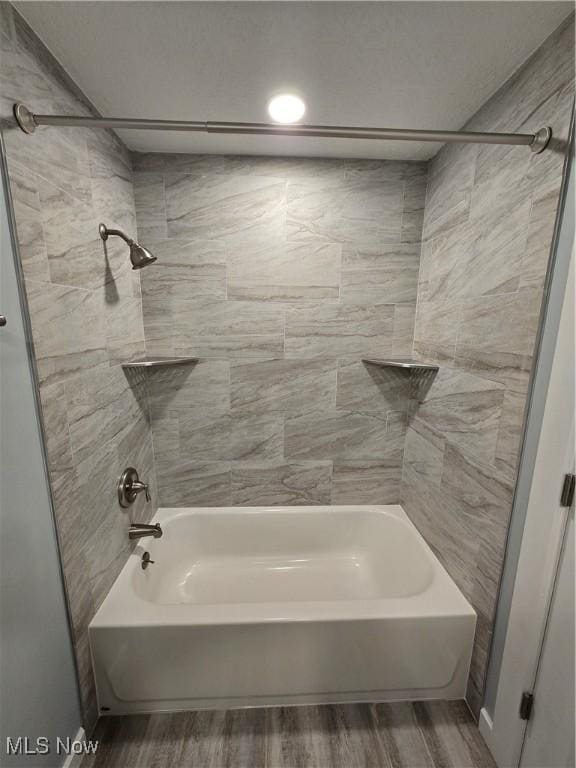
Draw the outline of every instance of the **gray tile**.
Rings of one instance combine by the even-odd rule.
[[[426,239],[436,235],[467,220],[470,206],[470,197],[474,181],[478,145],[460,145],[452,144],[442,148],[429,170],[425,218],[423,232]]]
[[[358,305],[337,306],[321,305],[309,308],[288,308],[286,315],[286,337],[285,342],[286,358],[337,357],[383,356],[390,353],[393,327],[394,306],[385,304],[365,307]]]
[[[164,459],[157,466],[159,489],[159,502],[161,506],[187,507],[194,506],[219,506],[226,507],[232,505],[230,463],[225,461],[204,462],[200,459],[196,461],[185,461],[180,458],[171,463]]]
[[[444,299],[436,301],[423,300],[418,302],[416,310],[416,317],[414,337],[414,351],[425,359],[452,361],[455,355],[462,304],[460,300],[448,300]]]
[[[234,242],[251,241],[272,237],[283,232],[285,219],[286,184],[284,180],[267,177],[224,175],[211,174],[203,176],[174,173],[164,175],[165,183],[168,236],[192,236],[198,238],[210,238],[228,241],[234,238]]]
[[[46,449],[49,464],[50,472],[72,469],[74,465],[71,448],[66,398],[64,386],[60,384],[42,386],[40,392]]]
[[[61,381],[80,372],[98,371],[108,366],[108,355],[105,344],[100,307],[100,299],[97,294],[81,289],[28,280],[26,286],[30,311],[38,369],[41,383]]]
[[[231,478],[232,486],[232,503],[237,506],[263,506],[278,505],[296,506],[303,505],[330,505],[332,473],[332,464],[328,461],[323,462],[281,462],[270,465],[261,463],[247,465],[241,462],[233,462]]]
[[[416,303],[401,303],[395,305],[394,310],[393,330],[392,353],[392,357],[405,358],[413,358],[413,352],[414,336],[416,313]]]
[[[356,410],[366,413],[386,413],[391,410],[398,411],[407,411],[410,394],[408,374],[403,370],[383,367],[355,360],[345,361],[340,360],[338,364],[338,379],[336,403],[338,408],[349,410]]]
[[[164,179],[163,174],[141,173],[134,173],[134,200],[138,221],[138,237],[143,240],[150,238],[165,238],[167,234],[167,218]]]
[[[143,270],[141,276],[143,294],[146,300],[153,299],[165,302],[167,308],[171,308],[173,299],[193,299],[197,297],[206,297],[220,299],[226,298],[226,251],[224,245],[217,241],[189,241],[173,238],[171,239],[146,239],[146,245],[158,259],[152,270]]]
[[[199,414],[185,410],[178,412],[178,420],[180,447],[183,456],[188,460],[206,461],[237,460],[250,461],[257,460],[274,461],[283,457],[284,418],[274,415],[221,415]]]
[[[341,299],[343,303],[371,305],[376,304],[395,304],[405,302],[415,302],[416,298],[419,266],[419,241],[417,245],[406,244],[386,245],[376,248],[362,248],[347,246],[343,250]]]
[[[171,307],[171,312],[167,312],[164,300],[147,300],[144,307],[144,321],[147,343],[147,352],[155,354],[174,354],[207,357],[245,356],[250,357],[282,357],[284,349],[284,312],[282,307],[246,301],[229,301],[200,298],[194,301],[173,300]]]
[[[42,224],[42,217],[36,177],[18,164],[12,163],[10,169],[10,183],[18,236],[18,249],[25,278],[36,280],[45,281],[49,279],[48,257]]]
[[[286,243],[281,239],[251,246],[240,243],[231,247],[228,259],[228,297],[233,298],[263,300],[298,301],[320,299],[339,299],[341,247],[338,243],[312,243],[306,244]]]
[[[388,460],[383,459],[347,461],[339,460],[335,461],[333,470],[331,503],[336,505],[377,504],[395,504],[400,502],[400,487],[402,468],[400,459],[393,458]]]
[[[526,247],[522,257],[520,287],[532,286],[539,289],[543,286],[550,255],[558,204],[558,194],[554,192],[541,196],[533,195],[528,224]]]
[[[230,362],[222,360],[201,360],[196,363],[165,368],[152,369],[147,372],[147,388],[151,414],[155,418],[182,410],[194,410],[200,413],[227,413],[230,407]]]
[[[533,288],[523,288],[515,294],[507,294],[468,300],[462,304],[460,327],[456,352],[457,357],[486,362],[487,357],[494,354],[503,356],[515,367],[520,367],[526,355],[531,355],[533,351],[538,323],[542,297],[541,291]]]
[[[494,462],[504,395],[503,385],[459,371],[441,367],[424,398],[420,402],[417,412],[419,420],[423,421],[453,444],[459,446],[469,454],[485,462]]]
[[[445,445],[446,439],[442,433],[438,433],[417,417],[411,420],[407,430],[403,460],[403,467],[405,475],[405,483],[412,483],[415,477],[433,486],[439,487],[442,477]]]
[[[236,361],[231,364],[231,407],[234,412],[256,413],[301,414],[336,405],[336,360],[274,360]]]
[[[287,236],[291,242],[329,242],[356,243],[368,246],[400,242],[403,200],[402,186],[397,180],[385,181],[364,176],[356,176],[343,181],[327,179],[301,179],[288,181],[287,204]]]
[[[382,458],[400,458],[404,439],[404,421],[402,413],[399,417],[392,414],[369,414],[339,410],[329,410],[286,419],[285,455],[290,458],[348,460]]]
[[[120,367],[115,367],[91,374],[77,376],[67,382],[65,388],[70,440],[75,463],[82,462],[93,454],[95,444],[101,446],[116,438],[121,438],[141,416],[140,409],[129,382]]]

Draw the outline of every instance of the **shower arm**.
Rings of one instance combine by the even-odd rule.
[[[528,146],[532,152],[540,153],[547,147],[552,135],[551,127],[545,127],[532,134],[484,132],[426,130],[295,124],[291,125],[238,122],[159,120],[136,118],[112,118],[81,116],[35,114],[22,103],[15,103],[14,116],[20,128],[27,134],[32,134],[38,126],[51,126],[131,130],[159,130],[227,134],[295,136],[306,137],[386,140],[452,143],[472,143]]]
[[[120,230],[106,227],[107,226],[103,224],[99,224],[99,233],[102,240],[105,241],[107,240],[109,236],[117,236],[124,240],[129,246],[133,245],[135,241]]]

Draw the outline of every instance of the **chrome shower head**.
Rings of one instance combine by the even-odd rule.
[[[106,241],[109,236],[117,236],[123,239],[130,247],[130,260],[132,264],[132,270],[140,269],[158,260],[150,251],[133,240],[120,230],[107,228],[102,222],[99,226],[99,233],[102,240]]]

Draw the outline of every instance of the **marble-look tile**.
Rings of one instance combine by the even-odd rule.
[[[340,360],[338,364],[338,375],[336,404],[338,408],[349,410],[356,410],[365,413],[385,413],[392,410],[397,411],[407,411],[410,396],[408,374],[402,369],[387,368],[356,360],[344,361]]]
[[[201,360],[195,363],[167,368],[150,369],[147,373],[147,391],[152,418],[160,417],[167,413],[172,413],[182,410],[193,410],[201,414],[208,413],[227,413],[230,408],[230,362],[223,360]]]
[[[466,145],[452,144],[442,148],[436,157],[429,170],[426,204],[426,212],[423,233],[425,239],[432,237],[449,228],[460,224],[467,219],[470,206],[470,197],[474,181],[478,145]]]
[[[442,435],[431,428],[417,417],[410,420],[406,435],[403,459],[403,470],[405,474],[405,480],[407,484],[413,482],[415,476],[432,486],[439,486],[442,478],[445,444],[447,439]]]
[[[36,357],[41,384],[61,381],[80,372],[96,371],[108,366],[108,358],[102,326],[99,296],[95,293],[81,289],[27,280],[26,287],[34,338]]]
[[[516,293],[484,297],[465,301],[462,306],[456,354],[457,358],[484,361],[492,354],[505,356],[511,365],[520,368],[526,355],[532,355],[537,331],[542,297],[542,291],[534,288],[523,288]]]
[[[330,461],[318,462],[281,462],[270,465],[262,463],[246,464],[239,462],[233,462],[231,475],[232,491],[232,504],[238,506],[270,506],[329,505],[330,501],[332,474],[332,465]]]
[[[226,251],[223,243],[214,240],[200,241],[189,241],[173,238],[169,239],[148,239],[145,244],[158,259],[152,270],[142,270],[142,292],[146,300],[152,299],[165,302],[169,308],[173,299],[190,300],[199,297],[205,297],[217,299],[225,299],[227,294],[226,277]]]
[[[150,238],[167,238],[167,222],[164,178],[162,174],[144,173],[134,173],[133,181],[134,199],[138,220],[138,237],[143,240]]]
[[[103,285],[109,278],[109,274],[117,271],[120,265],[117,259],[115,264],[105,260],[103,245],[98,233],[98,222],[91,204],[77,199],[55,186],[41,180],[38,185],[42,216],[42,223],[48,256],[51,282],[88,289],[94,289]]]
[[[390,353],[393,327],[394,309],[393,305],[384,304],[367,306],[355,305],[319,305],[308,308],[289,308],[286,313],[286,335],[285,342],[286,358],[336,357],[383,356]]]
[[[73,469],[74,464],[71,446],[66,395],[64,384],[56,384],[43,386],[40,390],[45,443],[50,472]]]
[[[18,250],[25,278],[34,280],[45,281],[49,280],[48,254],[42,224],[42,217],[36,177],[18,164],[12,163],[10,170],[10,185],[15,217],[17,226]]]
[[[515,480],[519,457],[519,449],[527,404],[528,380],[529,373],[524,371],[526,380],[524,391],[519,392],[508,388],[504,396],[496,446],[495,466],[511,483]]]
[[[475,228],[478,233],[474,241],[472,251],[466,267],[467,278],[464,289],[464,295],[473,296],[514,292],[518,289],[522,273],[523,256],[525,252],[531,202],[529,198],[519,203],[502,207],[493,212],[487,225]]]
[[[254,245],[247,245],[240,243],[231,247],[228,257],[228,298],[253,299],[265,301],[297,301],[321,299],[339,299],[341,248],[339,243],[286,243],[282,239],[277,242],[272,241]]]
[[[284,349],[284,311],[281,306],[245,301],[231,301],[200,298],[194,301],[172,300],[171,312],[167,312],[164,300],[157,299],[146,301],[144,307],[144,321],[148,351],[157,354],[175,354],[205,357],[282,357]]]
[[[403,303],[394,305],[393,335],[392,346],[392,356],[396,358],[413,358],[413,352],[414,336],[416,313],[416,303]]]
[[[311,460],[318,459],[349,460],[381,458],[400,458],[404,439],[404,420],[385,414],[369,414],[339,410],[326,410],[300,416],[286,418],[285,428],[285,455],[290,458]]]
[[[395,304],[405,302],[416,302],[419,265],[419,243],[415,245],[405,243],[396,245],[383,245],[377,248],[362,248],[347,246],[343,249],[342,266],[341,301],[345,303],[370,305],[377,304]]]
[[[118,508],[115,488],[120,471],[130,463],[137,467],[154,488],[152,505],[140,498],[130,512],[146,522],[155,508],[155,485],[152,446],[141,384],[126,379],[119,368],[110,366],[145,350],[138,276],[131,272],[125,244],[111,240],[105,247],[97,234],[100,220],[136,235],[136,225],[129,153],[113,133],[62,128],[39,130],[32,139],[13,129],[5,132],[8,169],[15,206],[16,223],[38,369],[52,494],[79,675],[84,726],[90,731],[98,716],[87,634],[88,623],[124,564],[131,546],[126,535],[128,516]],[[0,116],[6,116],[13,100],[33,103],[37,111],[87,115],[93,112],[75,85],[18,14],[10,8],[10,46],[2,46]]]
[[[425,396],[421,399],[417,412],[418,418],[455,445],[459,446],[469,454],[485,462],[494,462],[504,395],[503,385],[459,371],[441,367]]]
[[[110,365],[117,365],[143,356],[145,348],[144,326],[142,312],[142,299],[133,296],[134,290],[132,279],[132,271],[127,265],[123,271],[107,284],[99,296],[101,308],[101,316],[104,324],[106,345]]]
[[[103,445],[116,438],[120,439],[141,416],[140,409],[129,382],[119,365],[93,374],[75,376],[65,384],[66,401],[70,443],[76,464],[90,458],[96,445]]]
[[[333,360],[274,360],[236,361],[231,364],[230,374],[231,390],[231,405],[233,412],[255,413],[302,414],[336,405],[336,385],[337,363]]]
[[[459,326],[458,322],[461,311],[461,301],[444,299],[435,301],[423,300],[418,302],[416,309],[416,316],[414,336],[414,351],[424,358],[450,361],[454,359]]]
[[[509,206],[511,202],[517,202],[528,199],[533,188],[529,183],[528,174],[530,163],[530,153],[526,153],[522,147],[503,145],[480,145],[477,152],[476,171],[470,209],[470,218],[478,227],[489,225],[502,206]]]
[[[230,462],[224,461],[206,462],[201,459],[194,461],[187,461],[180,458],[171,463],[164,457],[157,465],[159,492],[159,505],[164,506],[174,507],[207,506],[221,506],[226,507],[232,505]],[[155,451],[157,445],[156,434],[156,429],[154,435]]]
[[[521,287],[533,286],[538,289],[543,287],[550,256],[558,205],[558,194],[554,192],[542,196],[533,194],[527,231],[526,247],[522,256],[520,284]]]
[[[323,179],[301,179],[288,181],[286,226],[288,239],[293,242],[329,242],[354,243],[370,246],[401,241],[403,194],[402,185],[394,180],[388,181],[362,176],[356,176],[342,182]]]
[[[132,508],[129,512],[119,507],[117,497],[117,480],[123,467],[119,467],[115,442],[108,442],[102,446],[94,447],[90,456],[77,463],[76,467],[79,489],[77,500],[82,509],[81,523],[84,528],[82,550],[88,570],[88,576],[95,609],[99,607],[116,578],[132,548],[127,534]]]
[[[400,456],[399,458],[349,461],[338,460],[334,462],[332,481],[332,487],[331,504],[395,504],[400,502],[400,486],[402,469]]]
[[[183,410],[178,413],[180,448],[183,456],[188,460],[207,461],[237,460],[250,461],[256,460],[275,461],[283,457],[284,422],[282,416],[272,415],[219,415],[203,414],[192,411]]]
[[[285,217],[286,181],[271,177],[220,175],[214,174],[202,176],[177,173],[169,173],[164,175],[168,234],[171,237],[188,236],[198,238],[210,238],[236,242],[252,241],[273,236],[284,231]]]

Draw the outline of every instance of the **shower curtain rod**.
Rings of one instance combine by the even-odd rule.
[[[39,126],[56,126],[130,130],[158,130],[228,134],[297,136],[309,137],[336,138],[461,143],[473,143],[529,146],[534,153],[540,153],[546,148],[552,135],[551,128],[545,127],[532,134],[425,130],[294,124],[290,125],[257,123],[206,121],[202,122],[146,119],[138,118],[115,118],[35,114],[22,103],[15,103],[14,114],[20,128],[30,135]]]

